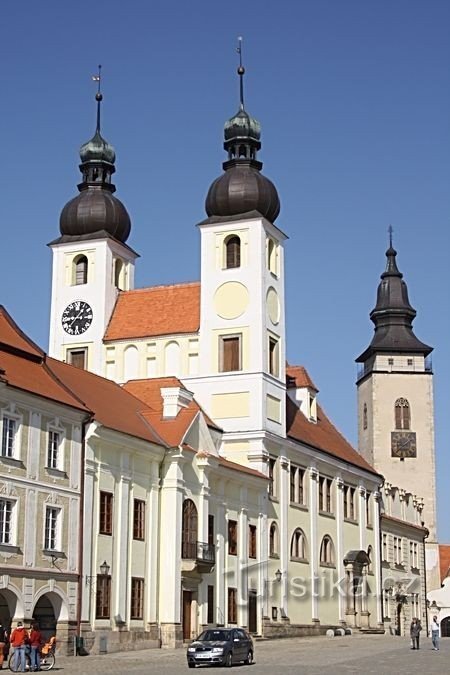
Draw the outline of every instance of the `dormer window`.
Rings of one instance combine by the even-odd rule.
[[[225,240],[225,268],[227,269],[240,267],[241,261],[241,243],[240,238],[236,235],[232,235]]]
[[[315,422],[317,422],[317,405],[316,398],[309,390],[308,395],[308,399],[309,417],[310,421]]]
[[[73,263],[74,267],[73,285],[81,285],[87,283],[88,265],[88,261],[86,256],[80,255],[75,258]]]

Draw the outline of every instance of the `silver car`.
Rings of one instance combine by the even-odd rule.
[[[187,660],[189,668],[193,668],[199,665],[209,664],[220,665],[230,667],[235,664],[243,662],[249,665],[253,663],[254,655],[254,651],[253,642],[250,636],[244,629],[238,628],[216,628],[203,631],[196,640],[189,644],[187,651]]]

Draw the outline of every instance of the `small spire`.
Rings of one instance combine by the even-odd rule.
[[[244,111],[244,94],[243,77],[245,73],[245,69],[242,64],[242,42],[243,38],[239,35],[238,42],[237,51],[239,55],[239,65],[237,70],[240,80],[240,109]]]
[[[393,248],[393,228],[391,224],[390,224],[388,229],[389,237],[389,248]]]
[[[98,74],[92,76],[92,80],[98,83],[97,92],[95,98],[97,102],[97,121],[96,132],[100,133],[100,114],[101,102],[103,98],[101,91],[101,69],[102,67],[100,63],[98,66]]]

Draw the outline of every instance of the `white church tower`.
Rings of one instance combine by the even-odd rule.
[[[240,106],[238,112],[224,126],[224,146],[229,158],[223,163],[224,173],[211,184],[205,206],[208,218],[199,225],[201,236],[201,306],[199,358],[199,374],[194,378],[184,378],[203,407],[226,432],[227,454],[231,453],[238,460],[262,469],[265,457],[262,445],[267,435],[285,436],[285,355],[284,234],[274,223],[279,213],[280,205],[276,187],[261,172],[262,164],[256,157],[261,147],[259,123],[248,114],[244,107],[243,84],[244,69],[241,62],[238,71],[240,79]]]
[[[360,452],[389,483],[404,489],[403,498],[417,500],[419,507],[423,502],[422,521],[429,532],[426,544],[427,588],[439,588],[439,566],[436,524],[436,492],[433,391],[433,375],[429,358],[432,348],[418,340],[413,331],[412,322],[417,313],[409,303],[407,286],[397,266],[391,231],[390,245],[386,253],[387,265],[378,288],[377,303],[369,316],[375,325],[375,332],[369,347],[355,360],[361,364],[357,381],[358,403],[358,446]]]
[[[134,285],[134,265],[137,254],[125,244],[131,229],[130,218],[124,205],[113,195],[115,188],[110,179],[115,171],[115,150],[100,134],[100,113],[102,97],[98,73],[99,88],[96,95],[97,107],[97,125],[94,137],[80,148],[82,181],[78,186],[80,194],[65,205],[60,216],[60,228],[61,236],[50,244],[53,254],[52,286],[49,355],[101,375],[105,374],[103,337],[116,301],[119,290],[131,290]]]

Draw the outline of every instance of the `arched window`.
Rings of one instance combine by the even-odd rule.
[[[166,344],[165,349],[165,375],[178,377],[181,373],[180,372],[180,347],[177,341],[171,341]]]
[[[232,268],[236,268],[240,267],[240,254],[241,244],[240,239],[237,235],[232,235],[225,240],[225,266],[227,269]]]
[[[369,559],[369,562],[367,566],[367,571],[368,573],[372,573],[373,572],[372,567],[372,563],[373,551],[372,546],[369,545],[367,552],[367,555]]]
[[[277,247],[275,241],[269,237],[267,241],[267,266],[269,270],[272,274],[277,275]]]
[[[114,266],[114,283],[116,288],[121,289],[123,290],[121,284],[121,275],[123,267],[123,262],[119,259],[115,259]]]
[[[135,345],[131,345],[126,347],[124,351],[124,380],[127,381],[132,380],[138,378],[139,372],[139,356],[138,349]]]
[[[279,552],[279,545],[278,530],[277,526],[275,522],[273,522],[270,527],[269,534],[269,555],[274,557],[278,556]]]
[[[183,503],[182,528],[182,559],[197,559],[197,546],[198,524],[198,520],[197,509],[194,503],[191,499],[186,499]]]
[[[320,563],[326,565],[333,565],[335,561],[334,550],[334,546],[331,538],[329,535],[325,535],[322,540],[320,551]]]
[[[75,258],[73,262],[74,266],[74,285],[87,284],[88,263],[87,256],[81,255]]]
[[[363,410],[363,428],[365,431],[368,427],[368,416],[367,405],[368,404],[364,403]]]
[[[306,538],[304,532],[298,527],[294,532],[291,541],[291,558],[295,559],[306,560],[307,558]]]
[[[410,408],[408,400],[404,398],[398,398],[395,403],[395,428],[401,430],[410,430]]]

